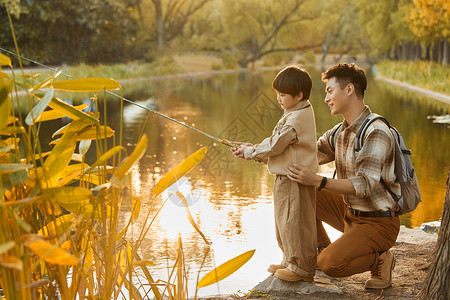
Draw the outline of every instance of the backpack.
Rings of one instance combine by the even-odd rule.
[[[385,182],[381,179],[382,184],[392,197],[398,204],[400,208],[397,213],[400,215],[413,211],[421,201],[421,195],[418,180],[413,166],[411,160],[412,151],[406,148],[403,138],[396,128],[390,125],[386,119],[378,114],[372,113],[364,120],[356,135],[354,147],[354,150],[357,154],[361,149],[363,145],[363,139],[367,129],[371,123],[378,119],[384,122],[388,127],[395,141],[395,157],[394,159],[396,179],[399,183],[401,187],[401,196],[399,197],[391,191]],[[329,142],[334,151],[336,139],[342,127],[342,123],[333,129],[329,137]]]

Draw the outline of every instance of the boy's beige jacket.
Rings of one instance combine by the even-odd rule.
[[[253,147],[245,147],[243,156],[247,159],[251,159],[259,161],[267,162],[270,174],[287,175],[287,167],[293,163],[298,163],[307,166],[314,172],[318,171],[317,151],[316,140],[316,132],[314,112],[313,108],[308,100],[302,101],[290,108],[286,110],[282,117],[274,129],[272,135]]]

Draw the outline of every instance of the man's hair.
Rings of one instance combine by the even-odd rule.
[[[288,66],[279,72],[274,79],[272,84],[272,88],[277,91],[281,93],[290,94],[293,98],[301,92],[303,95],[302,100],[307,100],[309,99],[312,87],[312,80],[310,76],[307,71],[299,67],[295,66]]]
[[[333,66],[327,69],[322,75],[322,81],[326,82],[328,80],[334,77],[339,84],[342,90],[351,82],[355,88],[355,92],[358,97],[362,98],[364,97],[364,93],[367,87],[367,79],[363,69],[357,66],[353,63],[351,64],[345,63],[341,63]]]

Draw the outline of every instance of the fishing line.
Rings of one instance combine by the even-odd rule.
[[[178,124],[195,131],[208,137],[222,144],[232,147],[236,147],[236,145],[231,143],[226,140],[213,136],[203,131],[186,124],[185,122],[181,122],[166,115],[157,111],[125,98],[109,91],[104,91],[108,94],[112,96],[117,98],[122,99],[127,102],[140,108],[153,113],[159,116],[167,119]],[[10,51],[1,47],[0,46],[0,50],[21,58],[27,61],[31,62],[35,64],[56,72],[61,70],[58,68],[53,68],[49,66],[43,64],[36,61]],[[67,74],[62,72],[60,74],[72,79],[77,79]]]

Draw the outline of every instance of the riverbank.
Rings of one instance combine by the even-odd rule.
[[[225,295],[204,297],[200,298],[204,300],[227,299],[274,299],[278,300],[299,299],[330,299],[337,300],[360,299],[406,299],[417,298],[423,288],[430,267],[433,261],[438,234],[434,233],[427,233],[419,228],[410,229],[402,225],[400,231],[397,241],[392,249],[396,259],[396,265],[393,273],[392,286],[384,290],[368,290],[364,289],[364,283],[370,276],[370,272],[363,273],[344,278],[333,278],[326,275],[320,271],[316,271],[315,284],[302,282],[303,283],[286,284],[271,276],[248,292],[235,295]]]

